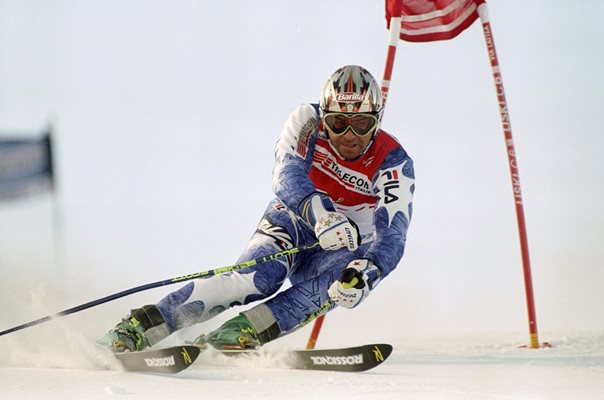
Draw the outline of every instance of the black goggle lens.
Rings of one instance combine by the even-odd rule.
[[[377,118],[371,114],[362,114],[329,113],[324,116],[323,121],[326,128],[335,135],[342,135],[350,128],[355,135],[359,136],[365,136],[371,133],[377,125]]]

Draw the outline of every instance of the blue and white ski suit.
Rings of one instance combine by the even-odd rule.
[[[295,255],[269,261],[235,272],[193,281],[162,299],[157,305],[171,332],[206,320],[231,307],[265,299],[276,293],[288,278],[292,286],[259,305],[261,318],[270,320],[265,325],[276,324],[280,333],[288,333],[300,326],[311,315],[316,314],[329,299],[327,291],[351,260],[362,258],[370,259],[379,269],[379,276],[370,276],[371,290],[395,268],[403,255],[408,227],[411,218],[414,183],[413,161],[395,138],[382,130],[378,130],[365,152],[355,160],[349,161],[342,159],[331,145],[320,121],[317,105],[305,104],[300,106],[289,116],[275,149],[276,162],[273,174],[273,187],[276,197],[268,206],[238,263],[253,259],[294,247],[307,245],[316,241],[314,229],[301,215],[301,206],[305,200],[318,192],[328,194],[336,208],[357,224],[363,242],[355,252],[344,248],[333,251],[322,250],[319,246]]]

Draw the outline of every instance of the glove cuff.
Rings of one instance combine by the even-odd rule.
[[[330,197],[325,194],[317,192],[314,192],[300,203],[299,212],[302,217],[310,226],[314,228],[318,220],[329,212],[336,212],[334,204]]]

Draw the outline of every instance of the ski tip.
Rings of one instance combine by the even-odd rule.
[[[175,347],[180,348],[180,353],[183,358],[183,362],[190,364],[195,360],[204,349],[198,346],[190,345],[184,345],[180,346]]]
[[[389,344],[381,343],[379,344],[373,344],[367,346],[373,354],[376,364],[379,364],[386,360],[391,354],[393,350],[393,346]]]

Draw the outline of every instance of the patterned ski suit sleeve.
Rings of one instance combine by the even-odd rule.
[[[275,149],[275,166],[273,172],[272,188],[277,197],[290,209],[299,214],[299,204],[311,194],[317,191],[308,174],[313,161],[314,145],[316,141],[319,121],[315,108],[308,103],[300,106],[291,114],[286,122]]]
[[[374,213],[374,228],[375,240],[364,255],[380,268],[381,276],[371,279],[373,288],[380,280],[394,270],[402,257],[404,252],[406,237],[412,213],[412,202],[415,178],[414,174],[413,161],[402,148],[398,148],[386,157],[374,177],[374,191],[378,199]]]

